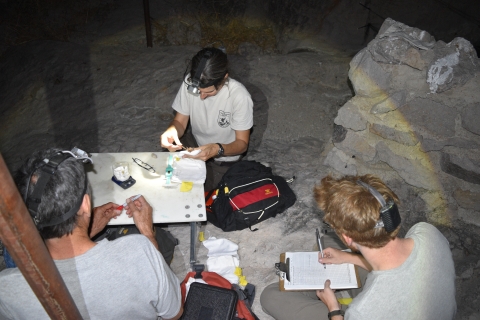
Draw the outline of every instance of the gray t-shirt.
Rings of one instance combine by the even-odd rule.
[[[363,290],[353,301],[348,308],[345,315],[345,320],[374,319],[381,319],[410,320],[414,319],[431,320],[454,319],[456,312],[455,287],[455,273],[453,261],[448,241],[434,226],[424,222],[414,225],[405,236],[414,240],[414,247],[410,255],[402,265],[395,269],[384,271],[373,271],[369,273]]]
[[[239,82],[229,77],[227,82],[215,96],[208,97],[203,100],[198,96],[189,93],[183,82],[172,105],[173,109],[182,114],[189,116],[193,134],[199,146],[211,143],[218,143],[227,144],[235,141],[235,130],[243,131],[252,128],[253,124],[253,103],[250,95],[244,86]],[[217,158],[220,161],[234,161],[239,159],[239,155]]]
[[[166,318],[172,318],[179,313],[181,305],[181,298],[179,280],[165,262],[162,256],[150,242],[147,238],[141,235],[130,235],[113,241],[103,240],[85,253],[72,259],[54,260],[57,267],[83,318],[88,319],[157,319],[157,315]],[[0,319],[49,319],[49,317],[36,297],[18,268],[4,270],[0,274]]]

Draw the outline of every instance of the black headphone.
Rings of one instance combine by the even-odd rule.
[[[80,160],[84,163],[88,162],[93,163],[92,159],[88,155],[87,153],[82,150],[75,147],[70,151],[62,151],[57,153],[52,157],[50,159],[46,158],[37,165],[29,176],[26,187],[24,198],[27,207],[33,218],[34,222],[38,229],[59,224],[67,220],[77,213],[83,201],[83,197],[86,193],[88,184],[85,172],[85,182],[83,191],[81,196],[73,207],[67,212],[47,222],[39,223],[38,210],[45,187],[57,170],[60,164],[68,158],[73,157],[78,160]],[[28,192],[30,181],[33,174],[39,169],[41,169],[43,173],[39,178],[32,193],[29,197]]]
[[[201,87],[205,88],[216,84],[224,78],[214,80],[204,85],[201,85],[200,79],[203,72],[205,68],[207,61],[211,58],[213,54],[213,50],[205,50],[205,51],[202,57],[195,73],[192,78],[189,79],[191,83],[186,83],[185,79],[188,72],[189,65],[184,74],[184,81],[187,85],[187,89],[190,93],[195,94],[200,94],[199,88]],[[222,43],[220,47],[218,47],[219,50],[226,54],[226,49]],[[215,42],[210,44],[204,49],[208,49],[211,46],[217,42]]]
[[[392,199],[386,202],[382,195],[374,188],[366,183],[362,181],[358,180],[356,183],[366,188],[377,200],[381,204],[380,215],[381,219],[376,222],[375,228],[384,228],[389,233],[393,231],[400,225],[401,219],[398,208],[396,204]]]

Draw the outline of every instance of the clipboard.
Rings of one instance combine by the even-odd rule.
[[[307,289],[289,290],[285,290],[285,280],[284,280],[287,276],[287,272],[284,272],[280,271],[279,274],[279,290],[282,291],[293,292],[298,291],[302,291],[315,290],[317,289]],[[357,288],[361,288],[362,286],[358,270],[358,266],[354,265],[355,274],[357,286]],[[288,261],[288,265],[290,264],[288,260],[287,262],[286,259],[286,253],[281,253],[280,256],[280,264],[284,263],[286,266]],[[287,271],[289,270],[288,268]]]

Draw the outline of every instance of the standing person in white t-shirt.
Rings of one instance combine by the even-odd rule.
[[[190,72],[185,77],[172,106],[177,113],[166,131],[161,135],[160,140],[161,146],[171,151],[181,150],[184,145],[201,151],[196,156],[188,155],[184,156],[206,161],[207,167],[207,178],[205,184],[205,190],[210,190],[216,187],[223,175],[233,163],[237,162],[247,150],[250,137],[250,130],[253,125],[253,103],[250,95],[244,86],[239,82],[229,77],[227,56],[222,50],[215,48],[203,48],[192,58]],[[190,120],[191,133],[185,131]]]

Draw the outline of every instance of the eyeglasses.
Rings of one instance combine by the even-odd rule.
[[[154,173],[156,172],[154,168],[150,165],[137,158],[132,158],[135,163],[141,167],[152,173]]]

